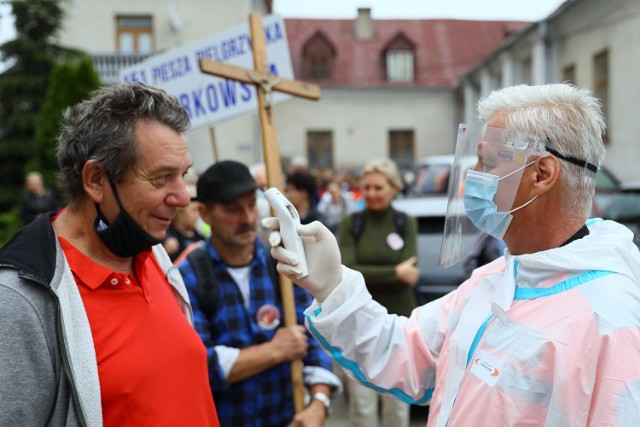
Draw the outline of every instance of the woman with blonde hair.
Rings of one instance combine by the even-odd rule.
[[[390,313],[408,317],[416,304],[414,289],[419,279],[419,270],[415,265],[417,258],[417,226],[415,218],[395,210],[391,205],[391,201],[402,190],[403,185],[395,163],[387,159],[370,161],[365,166],[362,173],[362,192],[365,205],[364,210],[345,217],[340,226],[340,249],[343,263],[350,268],[362,272],[369,291],[375,300],[385,306]],[[349,384],[350,414],[352,425],[369,427],[378,425],[378,393],[350,379]],[[409,405],[389,395],[382,395],[382,426],[395,427],[404,427],[409,425]]]

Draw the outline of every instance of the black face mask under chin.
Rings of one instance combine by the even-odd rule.
[[[110,179],[110,184],[113,191],[120,210],[120,212],[113,222],[110,224],[97,203],[95,204],[97,212],[97,216],[94,222],[94,228],[97,234],[105,245],[115,254],[121,257],[126,258],[134,256],[161,242],[146,232],[141,226],[136,223],[130,215],[126,212],[121,203],[114,184]]]

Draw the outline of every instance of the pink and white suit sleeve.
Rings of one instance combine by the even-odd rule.
[[[322,345],[350,376],[382,393],[388,393],[408,403],[431,404],[428,426],[512,426],[516,425],[557,426],[637,426],[640,421],[640,255],[627,228],[611,221],[593,220],[587,223],[590,234],[563,247],[528,255],[503,257],[479,269],[455,291],[438,300],[418,308],[407,318],[390,315],[370,297],[360,273],[344,268],[342,282],[320,306],[316,301],[306,312],[307,326]]]

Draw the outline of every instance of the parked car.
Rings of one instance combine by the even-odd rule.
[[[418,303],[422,304],[440,297],[456,288],[466,279],[462,262],[448,268],[439,267],[439,259],[447,207],[449,177],[454,158],[453,154],[427,157],[421,160],[416,166],[413,172],[413,182],[407,186],[405,197],[396,199],[391,203],[395,209],[402,211],[416,218],[418,225],[418,265],[421,271],[421,276],[416,289]]]
[[[447,207],[449,177],[454,158],[453,154],[426,157],[419,161],[411,173],[412,178],[406,188],[404,197],[396,199],[392,202],[394,207],[416,218],[418,223],[418,265],[421,271],[421,276],[416,289],[419,304],[436,299],[455,289],[467,278],[462,262],[448,268],[439,267],[439,259]],[[596,189],[591,217],[602,217],[613,216],[625,218],[625,223],[640,239],[640,182],[637,187],[639,191],[627,190],[621,191],[621,183],[607,167],[601,167],[596,177]],[[627,204],[632,204],[635,199],[636,209],[628,209],[629,214],[624,214],[619,210]],[[475,237],[462,241],[466,245],[475,245]]]
[[[636,183],[621,184],[619,189],[608,201],[607,205],[602,209],[600,217],[604,219],[609,219],[614,220],[628,227],[634,234],[634,243],[640,247],[640,182]]]
[[[602,217],[603,213],[621,190],[622,186],[620,181],[608,168],[601,166],[596,176],[596,186],[592,210],[591,217]]]

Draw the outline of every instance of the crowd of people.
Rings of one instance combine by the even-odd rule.
[[[478,155],[477,164],[461,176],[465,190],[450,193],[450,204],[465,208],[446,217],[441,259],[465,263],[471,277],[445,297],[418,307],[414,291],[419,278],[416,219],[393,208],[392,201],[405,188],[395,163],[388,159],[369,160],[357,177],[324,171],[315,174],[296,162],[284,177],[284,193],[299,212],[309,274],[299,279],[300,259],[281,245],[277,218],[272,218],[263,193],[267,185],[264,164],[248,166],[233,160],[220,160],[195,177],[185,136],[190,119],[176,98],[142,83],[105,87],[65,112],[58,141],[59,185],[67,202],[63,209],[38,172],[27,173],[21,211],[26,225],[0,251],[0,425],[100,426],[149,425],[238,426],[323,426],[331,413],[331,400],[344,391],[348,397],[350,418],[353,426],[409,426],[410,404],[430,404],[429,426],[482,425],[635,425],[640,418],[640,370],[632,355],[640,353],[640,255],[629,231],[613,221],[587,220],[597,169],[604,157],[602,112],[590,92],[569,85],[517,86],[496,91],[480,101],[478,137],[471,130],[457,142],[456,159]],[[296,325],[286,325],[279,278],[282,273],[294,282]],[[301,360],[306,399],[303,409],[294,408],[293,360]],[[466,226],[484,232],[472,254],[460,253],[459,241]],[[348,383],[343,385],[336,369],[343,369]]]

